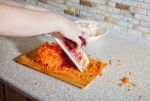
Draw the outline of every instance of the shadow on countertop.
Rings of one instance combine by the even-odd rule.
[[[18,49],[21,54],[24,53],[26,53],[30,51],[39,46],[42,42],[41,40],[40,40],[36,37],[5,37],[5,38],[16,45],[16,49]]]

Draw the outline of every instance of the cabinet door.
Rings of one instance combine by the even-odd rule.
[[[6,101],[29,101],[25,96],[16,91],[15,91],[12,89],[6,86],[4,86],[5,98]]]
[[[0,101],[4,101],[4,93],[3,84],[0,83]]]

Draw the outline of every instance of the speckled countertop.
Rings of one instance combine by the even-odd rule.
[[[0,79],[11,85],[13,87],[18,89],[27,95],[38,100],[45,101],[51,101],[49,100],[56,101],[134,101],[139,100],[138,97],[141,96],[140,100],[145,101],[150,101],[150,44],[143,45],[143,43],[139,43],[134,40],[134,41],[123,38],[110,34],[106,35],[108,36],[103,37],[96,42],[98,43],[93,43],[88,46],[86,50],[87,54],[88,54],[96,58],[100,58],[108,62],[108,60],[112,60],[112,67],[111,65],[105,70],[103,75],[96,78],[90,86],[85,89],[80,89],[69,84],[31,69],[17,63],[13,61],[13,58],[23,53],[25,53],[33,49],[39,45],[39,44],[45,40],[51,40],[44,36],[39,37],[21,38],[12,38],[0,37]],[[118,84],[121,78],[129,75],[129,72],[131,72],[132,80],[136,85],[129,93],[127,90],[128,86],[119,87]],[[118,58],[122,65],[114,65]]]

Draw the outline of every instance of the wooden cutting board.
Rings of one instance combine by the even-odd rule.
[[[15,58],[16,62],[17,62],[26,66],[30,68],[34,69],[43,73],[54,77],[67,82],[80,88],[84,88],[85,87],[93,80],[99,75],[102,74],[104,69],[105,69],[106,65],[105,63],[100,60],[98,60],[90,59],[90,63],[86,69],[82,72],[80,72],[77,68],[73,67],[63,66],[54,68],[50,68],[35,61],[34,60],[35,56],[36,58],[36,54],[38,50],[37,50],[38,48],[28,53],[24,54],[21,55]]]

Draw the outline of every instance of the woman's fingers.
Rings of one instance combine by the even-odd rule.
[[[79,27],[82,33],[82,36],[80,36],[84,39],[85,39],[86,44],[88,44],[89,36],[89,30],[87,28],[80,26]]]
[[[80,48],[82,45],[82,43],[79,37],[80,36],[73,36],[75,37],[71,37],[67,38],[69,39],[76,43],[78,48]]]
[[[74,35],[76,34],[71,35],[73,36],[64,35],[58,32],[55,32],[55,35],[60,38],[60,39],[65,41],[71,44],[75,44],[73,45],[76,46],[80,48],[82,43],[81,42],[79,38]],[[67,40],[69,41],[66,41]]]
[[[86,28],[75,23],[71,21],[67,21],[69,20],[65,21],[67,23],[63,23],[63,25],[60,31],[61,35],[67,38],[68,39],[69,39],[77,44],[78,49],[79,48],[87,44],[88,40],[88,36],[89,30]]]

